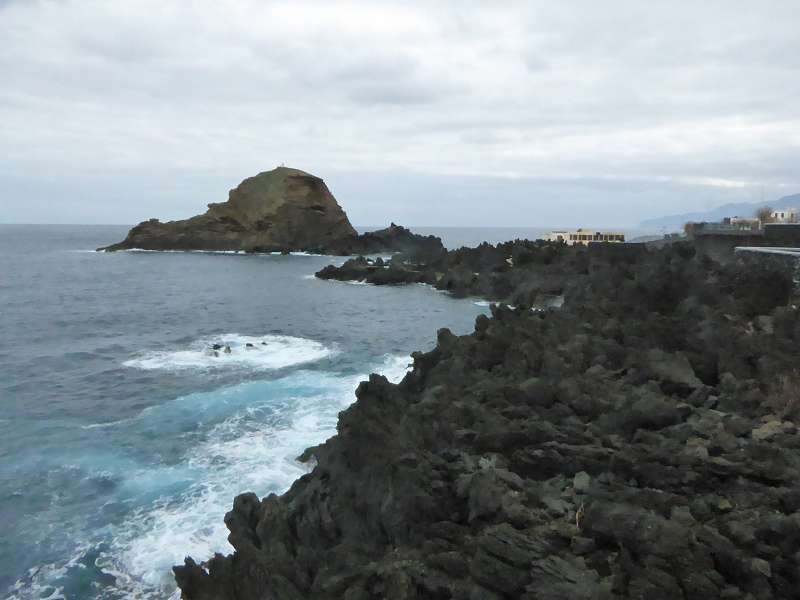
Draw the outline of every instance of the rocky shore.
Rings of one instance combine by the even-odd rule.
[[[378,284],[420,282],[461,295],[478,295],[515,304],[492,306],[492,317],[478,317],[473,334],[458,337],[441,329],[435,350],[413,354],[413,370],[397,386],[375,374],[357,388],[357,401],[340,415],[337,435],[300,457],[314,467],[282,496],[239,495],[226,519],[234,555],[190,558],[174,572],[185,599],[496,599],[601,600],[621,599],[800,598],[800,379],[796,364],[800,327],[790,266],[764,257],[744,258],[721,265],[682,243],[655,250],[625,245],[578,248],[519,241],[449,252],[422,259],[398,256],[388,264],[359,258],[321,272],[322,277],[357,278]]]
[[[443,251],[422,255],[417,252],[399,253],[387,260],[358,257],[349,260],[339,267],[331,265],[315,273],[318,278],[346,281],[361,281],[377,285],[413,283],[427,284],[458,297],[474,296],[491,300],[535,307],[547,307],[560,302],[565,293],[583,288],[590,264],[612,266],[621,261],[627,263],[634,262],[647,251],[644,245],[616,245],[612,244],[574,247],[542,241],[516,240],[495,245],[485,244],[473,248],[464,247],[447,252]]]

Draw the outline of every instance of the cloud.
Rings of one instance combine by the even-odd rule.
[[[777,0],[757,6],[748,1],[646,3],[624,0],[611,4],[586,1],[504,3],[502,8],[482,2],[267,2],[244,0],[182,2],[171,0],[110,3],[97,0],[37,0],[0,3],[0,153],[0,204],[10,204],[8,189],[36,190],[51,203],[51,220],[92,219],[98,205],[81,201],[81,191],[96,185],[126,186],[131,192],[118,197],[118,213],[131,221],[152,216],[153,207],[180,213],[191,200],[216,201],[242,177],[284,162],[342,182],[360,173],[436,182],[435,187],[468,197],[470,181],[494,182],[498,202],[491,199],[491,185],[481,185],[495,222],[517,222],[522,205],[502,198],[510,179],[534,198],[556,198],[552,189],[573,190],[576,205],[588,214],[605,205],[619,222],[650,210],[676,212],[727,194],[760,197],[763,185],[777,194],[800,187],[795,165],[800,142],[800,116],[795,102],[800,92],[800,39],[796,34],[800,4]],[[444,223],[451,215],[433,203],[416,204],[423,195],[419,186],[402,200],[418,223]],[[370,191],[344,183],[357,194],[349,201],[372,220],[376,205]],[[44,172],[72,195],[52,196],[40,180]],[[191,179],[175,186],[186,194],[180,199],[157,184],[177,178]],[[5,220],[31,220],[24,207],[7,207]],[[607,202],[609,181],[621,202]],[[535,200],[524,209],[536,214]],[[564,220],[575,215],[564,207]]]

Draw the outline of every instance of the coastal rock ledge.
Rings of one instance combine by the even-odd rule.
[[[230,192],[228,202],[209,204],[207,212],[189,219],[164,223],[154,219],[143,222],[132,228],[124,241],[98,250],[112,251],[132,249],[161,250],[201,250],[257,252],[323,250],[335,242],[341,244],[358,236],[346,215],[322,179],[300,170],[286,167],[279,167],[246,179]]]
[[[800,376],[797,366],[800,314],[794,267],[762,256],[739,257],[720,265],[684,243],[653,250],[632,246],[583,248],[521,242],[450,251],[445,258],[396,270],[395,282],[447,268],[436,281],[441,289],[483,290],[518,301],[562,292],[562,308],[492,305],[492,316],[479,315],[472,334],[457,336],[443,328],[432,351],[413,353],[413,368],[398,385],[377,374],[357,386],[356,401],[339,415],[337,434],[299,457],[313,467],[282,495],[239,494],[225,518],[233,554],[188,558],[173,570],[184,600],[712,600],[800,599]]]

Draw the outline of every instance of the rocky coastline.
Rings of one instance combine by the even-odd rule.
[[[302,455],[314,468],[281,496],[239,495],[225,519],[235,554],[193,558],[173,570],[185,599],[224,599],[379,598],[608,600],[627,598],[670,599],[756,599],[800,597],[800,378],[796,365],[800,328],[791,264],[766,257],[743,257],[720,265],[684,242],[657,249],[629,245],[576,248],[535,242],[517,241],[443,253],[424,259],[398,255],[388,262],[358,258],[320,272],[319,277],[356,278],[378,284],[427,283],[459,295],[478,295],[516,305],[492,305],[492,316],[479,316],[472,334],[459,337],[440,329],[435,350],[413,354],[413,370],[397,386],[375,374],[357,388],[357,401],[340,414],[337,435]],[[547,308],[547,298],[563,298],[561,309]]]
[[[522,305],[538,308],[546,308],[562,302],[564,295],[584,287],[590,264],[614,266],[619,262],[630,263],[636,261],[648,251],[644,244],[597,244],[589,247],[577,246],[573,247],[543,241],[515,240],[495,245],[485,243],[473,248],[462,248],[423,255],[417,252],[399,253],[387,259],[359,256],[348,260],[340,266],[329,265],[315,274],[318,278],[345,281],[357,281],[380,285],[391,285],[417,283],[429,285],[458,297],[472,296],[494,301],[503,301],[513,306]]]

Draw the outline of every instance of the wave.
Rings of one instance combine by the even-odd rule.
[[[384,362],[375,372],[385,376],[391,383],[399,383],[411,369],[413,364],[412,360],[409,356],[401,355],[390,355],[385,357]]]
[[[322,281],[327,281],[332,283],[352,285],[358,285],[360,286],[375,285],[364,280],[350,280],[328,279],[322,279]]]
[[[236,494],[252,490],[261,497],[269,493],[283,493],[299,477],[308,472],[308,467],[295,459],[306,448],[319,443],[335,434],[338,413],[354,401],[354,391],[360,381],[366,378],[366,373],[345,376],[325,372],[301,371],[276,381],[241,384],[225,390],[227,403],[238,407],[234,413],[210,429],[201,442],[190,449],[184,459],[187,468],[198,475],[195,483],[177,498],[162,498],[130,515],[117,529],[107,551],[102,553],[96,564],[105,572],[114,575],[117,587],[136,597],[162,597],[171,593],[174,588],[170,567],[181,563],[187,554],[201,560],[217,552],[230,553],[232,548],[227,541],[228,532],[223,519]],[[410,360],[408,356],[387,356],[375,371],[397,383],[407,372]],[[163,414],[148,415],[148,420],[161,421]],[[187,403],[197,407],[196,397]]]
[[[288,253],[292,256],[313,257],[329,257],[334,255],[331,255],[316,253],[300,251],[295,251]]]
[[[261,496],[284,491],[309,468],[295,459],[305,448],[318,444],[335,433],[338,414],[354,400],[354,390],[368,372],[347,375],[309,370],[296,372],[276,380],[249,382],[210,392],[194,393],[146,410],[124,423],[134,431],[158,432],[160,436],[177,439],[185,434],[189,421],[201,427],[176,465],[158,464],[138,468],[126,463],[121,468],[125,475],[117,489],[125,496],[117,500],[151,497],[117,523],[106,528],[90,539],[77,539],[69,560],[32,569],[11,591],[13,599],[67,598],[68,580],[92,578],[97,597],[117,600],[121,598],[179,598],[170,569],[187,555],[203,560],[216,552],[230,553],[223,517],[236,494],[250,490]],[[398,383],[409,369],[409,356],[386,356],[373,370]],[[101,467],[108,470],[107,460]]]
[[[86,430],[93,429],[112,427],[123,424],[133,421],[134,417],[128,417],[130,418],[121,419],[119,420],[82,425],[81,428]]]
[[[212,254],[247,254],[242,250],[158,250],[138,248],[130,248],[114,251],[115,252],[146,253],[189,253]],[[107,252],[106,250],[102,250],[102,252]]]
[[[288,254],[278,251],[266,252],[247,252],[244,250],[201,250],[197,249],[187,250],[160,250],[137,248],[130,248],[128,249],[117,250],[123,252],[132,252],[137,253],[141,252],[158,253],[190,253],[213,254],[245,254],[275,256],[283,256]],[[337,255],[330,255],[299,251],[288,252],[289,256],[308,257],[332,257]],[[91,250],[91,252],[105,252],[105,250]],[[78,252],[89,252],[89,250],[84,251],[80,250]]]
[[[169,351],[154,351],[123,362],[123,366],[147,370],[166,370],[244,368],[256,370],[272,370],[317,361],[332,355],[334,350],[317,341],[298,337],[278,335],[248,336],[237,334],[225,334],[193,342],[188,349]],[[223,347],[218,350],[212,349],[215,344]],[[225,347],[230,348],[230,353],[225,352]]]
[[[77,577],[85,582],[87,577],[96,581],[92,585],[97,597],[117,600],[123,598],[179,598],[170,568],[189,555],[201,561],[217,552],[231,553],[223,518],[237,494],[251,490],[260,496],[286,491],[297,478],[308,472],[308,467],[295,459],[305,448],[318,444],[335,434],[339,412],[355,401],[354,391],[370,370],[382,374],[395,383],[405,376],[412,360],[407,356],[389,355],[359,374],[302,370],[274,380],[248,382],[210,392],[189,394],[162,405],[150,407],[124,424],[130,429],[177,440],[187,434],[186,424],[192,423],[198,429],[190,434],[192,441],[176,463],[141,466],[125,463],[111,469],[123,473],[115,501],[139,504],[133,511],[88,539],[77,539],[70,559],[32,569],[11,591],[13,599],[62,599],[69,596],[67,582]],[[108,460],[95,466],[109,470]],[[98,462],[94,454],[86,461]]]

